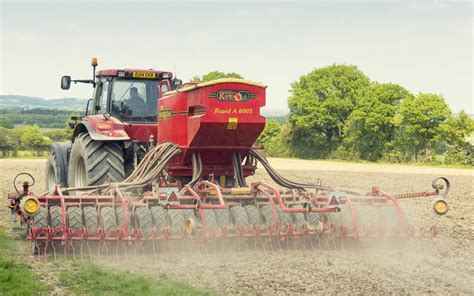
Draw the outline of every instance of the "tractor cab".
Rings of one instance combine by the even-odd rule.
[[[92,114],[101,114],[108,113],[124,122],[137,123],[156,123],[157,119],[157,100],[164,93],[172,89],[170,81],[172,77],[172,73],[149,70],[123,69],[125,70],[103,70],[98,72],[96,82],[96,86],[93,97]]]
[[[153,70],[133,69],[119,69],[101,70],[96,73],[97,59],[93,58],[91,64],[93,68],[93,76],[92,80],[71,80],[71,76],[63,76],[61,80],[61,89],[69,89],[71,82],[78,83],[88,83],[92,84],[94,88],[93,97],[88,103],[86,111],[86,115],[108,114],[118,119],[123,122],[132,123],[157,123],[157,101],[164,93],[176,89],[182,85],[182,81],[173,77],[171,72]]]

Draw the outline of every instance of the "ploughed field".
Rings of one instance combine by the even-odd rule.
[[[431,239],[411,239],[398,242],[390,241],[381,242],[367,241],[355,248],[348,248],[344,250],[310,249],[274,251],[250,251],[244,252],[228,251],[211,254],[190,251],[160,254],[157,258],[137,256],[125,261],[104,260],[98,263],[122,270],[149,276],[157,276],[164,272],[174,279],[208,290],[212,290],[222,294],[351,294],[463,294],[474,294],[474,170],[389,165],[353,164],[283,159],[270,159],[271,164],[285,177],[295,181],[309,183],[322,179],[323,183],[338,188],[350,189],[364,193],[374,185],[389,193],[428,190],[433,179],[438,176],[446,176],[451,182],[452,187],[449,197],[450,211],[443,217],[435,216],[430,209],[431,199],[405,200],[400,203],[414,225],[425,226],[437,225],[440,229],[438,237]],[[6,192],[13,191],[11,180],[18,172],[30,172],[37,178],[37,184],[31,189],[38,193],[42,192],[45,160],[0,160],[1,227],[9,227],[9,212],[7,208]],[[272,183],[262,168],[251,180],[262,180]],[[48,272],[43,268],[37,268],[37,272]]]

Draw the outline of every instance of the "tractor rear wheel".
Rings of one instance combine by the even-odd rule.
[[[68,175],[68,185],[71,187],[80,187],[92,185],[100,185],[109,181],[114,182],[120,182],[125,178],[124,161],[122,150],[119,144],[115,142],[105,142],[92,140],[89,134],[83,132],[75,140],[72,146],[69,164]]]

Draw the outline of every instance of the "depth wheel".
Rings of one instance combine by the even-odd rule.
[[[89,235],[91,237],[95,237],[99,234],[96,233],[99,229],[98,215],[95,207],[89,206],[83,208],[83,212],[84,224],[87,231],[90,232]]]
[[[56,236],[61,236],[63,231],[58,229],[62,227],[62,211],[61,207],[57,206],[53,206],[49,208],[50,221],[50,225],[53,230],[53,235]]]
[[[250,226],[248,215],[246,210],[241,206],[234,206],[230,208],[230,210],[231,218],[233,222],[234,226],[238,227],[241,226]]]
[[[254,226],[263,224],[262,223],[261,215],[260,213],[256,206],[252,205],[248,205],[244,207],[247,212],[249,220],[250,225]]]
[[[102,229],[106,230],[106,236],[112,236],[116,234],[112,233],[112,232],[117,230],[117,224],[115,212],[113,208],[111,207],[104,207],[100,209],[101,225]]]
[[[178,235],[182,234],[185,225],[185,221],[182,210],[173,209],[169,209],[167,215],[168,213],[168,223],[171,229],[172,234],[174,235]]]
[[[34,216],[33,218],[35,229],[47,229],[48,227],[48,212],[46,208],[46,207],[41,206],[39,210]],[[35,254],[43,255],[45,247],[47,243],[47,241],[41,240],[39,241],[35,241],[35,243],[33,246],[33,254],[37,255]],[[47,233],[39,233],[35,236],[40,237],[46,237]]]
[[[215,209],[215,212],[218,226],[221,228],[225,227],[228,228],[232,226],[229,210],[226,208],[224,209]]]
[[[137,220],[137,227],[140,228],[144,237],[148,237],[149,235],[150,230],[154,228],[151,211],[148,207],[137,207],[135,211],[135,216]]]
[[[74,230],[82,230],[83,228],[82,215],[81,209],[78,207],[68,207],[67,210],[67,218],[68,228]],[[79,234],[75,234],[75,236],[79,236]]]
[[[126,224],[125,223],[125,217],[124,212],[125,210],[123,206],[119,206],[114,210],[116,211],[117,225],[118,229],[125,230],[125,224],[127,226],[129,233],[130,234],[134,233],[134,230],[132,222],[132,216],[130,211],[127,207],[127,224]]]
[[[158,234],[162,233],[163,228],[167,227],[166,213],[164,209],[160,206],[155,206],[151,208],[152,220]]]

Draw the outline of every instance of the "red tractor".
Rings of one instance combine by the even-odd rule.
[[[365,237],[433,237],[438,231],[436,227],[413,227],[400,206],[398,199],[444,195],[434,201],[434,211],[443,215],[448,209],[445,197],[450,189],[448,180],[441,177],[432,182],[433,191],[391,195],[375,187],[365,194],[334,188],[320,184],[303,184],[287,180],[272,168],[270,163],[254,144],[265,126],[265,118],[259,113],[266,101],[264,85],[240,79],[222,79],[201,83],[183,84],[168,71],[126,69],[102,70],[95,73],[97,61],[93,58],[93,80],[73,80],[67,75],[61,79],[61,88],[69,89],[71,82],[91,83],[95,89],[93,99],[89,101],[84,118],[74,118],[72,143],[54,143],[46,167],[47,195],[36,196],[29,190],[29,182],[23,182],[23,191],[9,196],[15,206],[14,213],[18,213],[29,227],[29,237],[36,253],[45,255],[61,246],[66,254],[87,248],[92,255],[90,242],[98,242],[98,252],[126,253],[130,245],[145,251],[144,245],[150,245],[153,253],[170,247],[170,242],[188,240],[202,243],[207,247],[226,246],[226,243],[212,244],[213,240],[232,241],[235,248],[262,247],[271,249],[299,241],[305,246],[318,247],[343,245],[344,240],[358,241]],[[259,162],[280,188],[259,181],[247,184],[246,177],[254,174]],[[327,238],[332,244],[320,244]]]
[[[69,89],[71,82],[90,83],[94,87],[93,98],[88,101],[84,118],[72,117],[76,122],[69,125],[74,129],[71,143],[53,143],[51,153],[48,158],[45,177],[46,190],[51,191],[57,183],[63,188],[102,184],[106,182],[118,182],[123,180],[130,174],[150,148],[156,145],[157,125],[157,112],[158,100],[165,93],[175,89],[181,85],[181,81],[173,77],[173,73],[165,71],[132,69],[123,69],[101,70],[95,75],[97,63],[97,59],[93,58],[92,62],[93,70],[93,80],[71,80],[71,76],[62,76],[61,83],[61,89]]]

